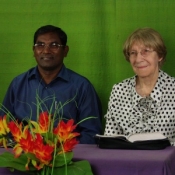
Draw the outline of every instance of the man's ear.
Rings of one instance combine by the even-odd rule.
[[[64,48],[64,57],[66,57],[68,53],[69,49],[69,46],[66,45]]]

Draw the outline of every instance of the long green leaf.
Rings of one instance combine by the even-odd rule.
[[[91,167],[88,161],[84,160],[82,161],[74,162],[71,164],[67,166],[67,175],[93,175],[91,168]],[[65,167],[63,166],[64,167],[54,168],[53,175],[59,175],[57,174],[64,175],[65,175]]]
[[[68,165],[69,161],[70,163],[73,157],[73,152],[68,152],[64,154],[66,155],[64,156],[63,154],[57,155],[56,154],[55,160],[54,167],[59,167],[65,165],[65,161]]]
[[[16,158],[15,158],[13,154],[9,152],[4,152],[4,153],[0,155],[0,167],[8,167],[21,171],[26,171],[25,164],[27,163],[27,159],[26,155],[22,154],[20,157]],[[35,168],[31,166],[30,169],[31,171],[36,170]]]

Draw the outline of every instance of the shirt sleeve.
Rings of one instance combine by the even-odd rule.
[[[102,132],[102,120],[101,103],[93,86],[89,83],[90,84],[85,84],[83,88],[78,93],[78,112],[79,112],[77,121],[79,122],[77,130],[80,131],[80,135],[79,140],[81,144],[95,144],[95,140],[94,136],[97,134],[101,134]]]
[[[13,80],[8,88],[8,89],[4,98],[2,105],[2,109],[0,113],[2,115],[4,115],[8,113],[9,111],[14,117],[14,107],[13,109],[14,103],[14,98],[13,89],[15,82],[14,84],[14,80]]]
[[[122,129],[119,125],[115,118],[115,116],[113,116],[113,109],[115,109],[115,106],[113,106],[113,102],[112,104],[114,98],[115,98],[114,92],[115,87],[114,86],[111,92],[110,98],[108,104],[108,108],[107,112],[105,116],[106,121],[104,135],[114,135],[123,134],[123,130]]]

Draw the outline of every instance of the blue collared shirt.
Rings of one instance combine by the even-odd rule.
[[[52,105],[55,108],[60,108],[58,117],[61,117],[67,119],[74,119],[75,124],[88,117],[92,116],[97,118],[88,119],[80,123],[77,127],[77,131],[81,133],[79,139],[80,143],[89,144],[95,144],[94,135],[101,133],[102,128],[101,121],[101,105],[98,97],[91,83],[84,77],[78,74],[67,68],[63,65],[62,69],[56,78],[49,84],[45,84],[42,80],[39,74],[37,67],[33,68],[22,74],[13,79],[9,87],[3,102],[3,104],[15,117],[21,121],[25,118],[29,118],[36,121],[37,110],[36,112],[36,93],[42,99],[45,105],[41,105],[44,111],[50,109]],[[54,105],[53,103],[53,97],[55,97]]]

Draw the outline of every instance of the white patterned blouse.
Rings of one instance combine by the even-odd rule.
[[[106,121],[105,130],[104,134],[107,135],[121,134],[128,135],[136,133],[153,132],[160,132],[170,139],[172,145],[174,145],[175,139],[175,78],[171,77],[166,73],[160,70],[158,79],[156,84],[154,88],[149,97],[144,98],[137,94],[135,88],[136,76],[127,79],[113,86],[109,100],[107,114],[105,115]]]

